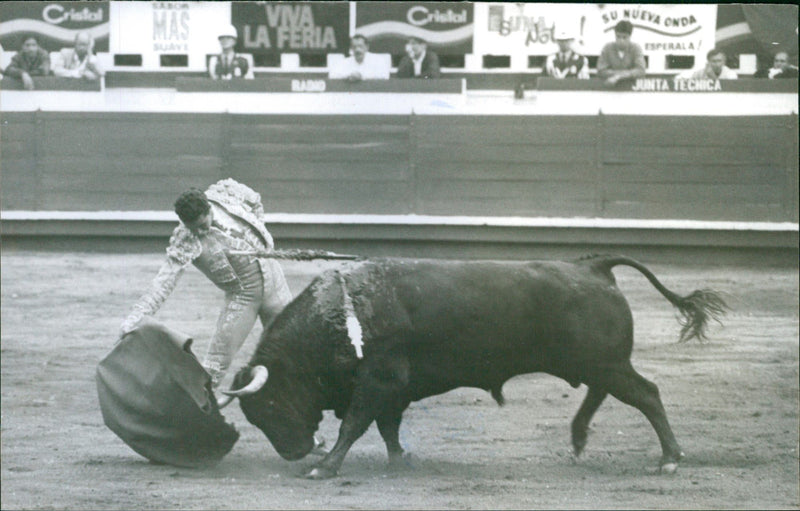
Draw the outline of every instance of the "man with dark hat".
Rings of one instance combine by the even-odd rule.
[[[435,52],[428,50],[426,41],[418,37],[413,36],[409,38],[406,48],[408,50],[399,63],[396,76],[399,78],[439,78],[441,75],[439,57]]]
[[[641,46],[631,41],[633,26],[628,20],[621,20],[615,27],[615,41],[608,43],[603,47],[597,63],[597,76],[602,79],[606,85],[613,86],[620,80],[640,78],[645,76],[646,64],[643,51]]]

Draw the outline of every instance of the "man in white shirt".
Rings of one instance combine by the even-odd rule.
[[[725,65],[726,61],[726,57],[725,53],[718,49],[711,49],[707,55],[707,64],[703,68],[695,70],[689,70],[679,74],[675,77],[678,79],[710,79],[714,80],[721,79],[726,80],[737,79],[738,75],[732,70]]]
[[[382,79],[389,79],[390,75],[390,63],[385,59],[378,55],[368,51],[369,45],[367,38],[361,35],[356,35],[351,38],[350,47],[351,55],[343,60],[340,64],[332,68],[329,72],[329,79],[344,79],[354,82],[365,80]]]
[[[93,81],[99,79],[104,73],[99,65],[97,57],[92,53],[93,41],[91,35],[87,32],[83,31],[76,34],[74,44],[74,48],[65,48],[60,51],[60,59],[53,59],[53,74],[60,77],[81,78]]]
[[[788,57],[788,53],[784,51],[780,51],[774,55],[773,67],[768,70],[768,78],[772,79],[779,78],[798,78],[798,67],[789,64]]]

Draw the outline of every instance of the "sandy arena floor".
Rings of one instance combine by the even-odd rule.
[[[514,378],[504,387],[508,405],[500,409],[484,391],[466,388],[411,404],[401,428],[401,444],[413,454],[411,470],[387,472],[385,448],[374,425],[352,448],[337,478],[317,483],[296,477],[314,458],[295,463],[281,460],[259,430],[247,423],[236,404],[224,411],[242,434],[232,452],[214,469],[193,470],[151,464],[130,449],[102,424],[94,380],[95,366],[112,347],[120,321],[154,275],[163,256],[2,252],[2,509],[502,509],[506,508],[753,509],[798,509],[798,270],[653,264],[651,268],[668,287],[682,294],[704,286],[724,292],[733,308],[721,326],[712,324],[709,343],[676,344],[679,328],[671,305],[635,270],[620,267],[614,272],[632,307],[636,328],[633,366],[659,387],[672,427],[687,456],[674,476],[656,474],[660,450],[654,430],[639,412],[609,397],[595,416],[586,452],[577,464],[570,459],[569,425],[586,391],[541,373]],[[221,293],[192,267],[156,318],[195,337],[194,352],[204,354],[222,299]],[[288,262],[284,266],[294,294],[331,263]],[[331,446],[337,437],[338,421],[327,411],[320,430]],[[262,328],[256,327],[233,365],[237,368],[249,358]]]

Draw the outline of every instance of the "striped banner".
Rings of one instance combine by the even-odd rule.
[[[474,16],[474,4],[470,2],[356,2],[356,32],[370,39],[370,52],[400,54],[405,53],[405,46],[409,37],[414,36],[424,39],[433,50],[440,54],[459,54],[472,53],[473,48]]]
[[[83,2],[79,1],[65,2],[49,2],[32,1],[28,2],[4,2],[0,8],[2,19],[0,23],[0,43],[5,51],[16,51],[20,49],[25,38],[32,35],[37,37],[41,46],[48,51],[55,51],[65,47],[72,47],[77,33],[85,30],[94,38],[94,52],[107,52],[109,48],[109,2]]]

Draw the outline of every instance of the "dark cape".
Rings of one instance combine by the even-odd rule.
[[[105,424],[136,452],[154,462],[186,467],[210,466],[218,462],[232,449],[240,434],[226,421],[219,411],[211,388],[210,377],[190,350],[191,338],[167,328],[152,319],[144,319],[136,329],[124,336],[97,366],[96,379],[99,401]]]

